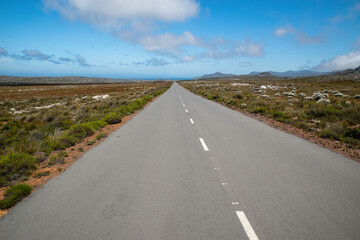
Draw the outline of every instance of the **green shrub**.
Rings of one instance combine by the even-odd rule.
[[[348,137],[360,140],[360,127],[351,127],[353,128],[349,128],[346,130],[344,135],[347,137]]]
[[[114,112],[109,114],[103,118],[103,121],[107,122],[109,124],[114,124],[121,123],[122,119],[122,115],[120,113]]]
[[[4,210],[5,209],[11,208],[13,206],[22,199],[30,194],[32,187],[28,185],[23,184],[20,184],[9,187],[4,194],[4,199],[2,200],[0,200],[0,209]]]
[[[322,138],[326,138],[336,140],[340,140],[340,135],[334,131],[330,129],[326,129],[328,130],[325,130],[320,133],[320,137]]]
[[[92,124],[88,123],[81,123],[83,124],[78,124],[71,127],[68,133],[71,136],[73,136],[79,139],[83,139],[84,138],[92,135],[95,133],[95,129],[93,128]]]
[[[102,138],[104,138],[108,136],[106,133],[101,132],[95,137],[99,140]]]
[[[267,111],[265,107],[258,107],[254,109],[253,109],[252,113],[259,113],[263,114],[267,112],[265,111]]]
[[[4,186],[7,182],[21,178],[21,177],[30,175],[32,171],[36,169],[36,165],[35,163],[36,161],[34,157],[28,154],[20,152],[16,153],[10,153],[0,158],[0,186]]]
[[[92,141],[87,141],[86,144],[88,146],[92,145],[96,143],[96,140],[90,140]]]
[[[243,96],[240,94],[235,94],[233,97],[233,98],[241,100],[242,98],[243,100]]]

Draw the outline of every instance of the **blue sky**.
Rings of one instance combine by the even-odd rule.
[[[308,69],[322,71],[330,71],[354,68],[360,65],[360,2],[347,0],[296,0],[290,1],[274,0],[270,1],[250,0],[246,1],[236,0],[75,0],[1,0],[0,5],[0,75],[31,76],[65,76],[74,75],[121,78],[190,78],[217,71],[236,74],[246,74],[252,71],[279,71]]]

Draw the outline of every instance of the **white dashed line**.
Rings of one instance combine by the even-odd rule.
[[[185,104],[183,104],[183,107],[185,107]]]
[[[188,111],[189,110],[185,109],[185,112],[188,113]]]
[[[239,205],[239,202],[232,202],[232,205]]]
[[[216,167],[215,169],[214,167],[214,170],[218,170],[220,169]]]
[[[204,138],[199,138],[200,141],[204,149],[204,151],[209,151],[209,150],[203,139]]]
[[[222,186],[226,186],[227,184],[228,183],[224,182],[223,181]]]
[[[190,120],[191,124],[194,124],[194,122],[190,117]]]
[[[240,211],[236,211],[236,213],[247,235],[249,239],[250,240],[259,240],[259,239],[252,227],[246,216],[244,212]]]

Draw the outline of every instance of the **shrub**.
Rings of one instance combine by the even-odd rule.
[[[103,121],[107,122],[109,124],[114,124],[121,123],[122,119],[122,117],[120,113],[114,112],[109,114],[103,118]]]
[[[236,94],[232,97],[240,100],[244,97],[240,94]]]
[[[347,137],[349,137],[360,140],[360,127],[351,127],[353,128],[349,128],[346,130],[344,135]]]
[[[267,112],[265,111],[267,111],[265,107],[259,107],[255,108],[252,112],[253,113],[259,113],[263,114]]]
[[[326,129],[328,130],[325,130],[320,133],[320,137],[325,138],[337,140],[340,140],[340,135],[334,131],[330,129]]]
[[[25,153],[20,152],[18,153],[10,153],[4,156],[0,159],[0,186],[4,186],[7,182],[18,179],[19,178],[23,176],[27,176],[31,174],[32,171],[36,169],[36,165],[35,163],[36,161],[34,157],[30,155]]]
[[[93,141],[87,141],[86,145],[89,146],[95,144],[96,140],[91,140]]]
[[[108,136],[106,133],[101,132],[95,137],[99,140],[102,138],[104,138]]]
[[[95,131],[92,126],[92,124],[88,123],[81,123],[83,124],[78,124],[71,127],[68,133],[71,136],[73,136],[79,139],[81,139],[92,135],[96,132]]]
[[[0,200],[0,209],[5,210],[3,209],[7,209],[13,206],[22,199],[30,194],[32,187],[28,185],[24,184],[19,184],[8,188],[5,193],[4,195],[4,199],[2,200]]]

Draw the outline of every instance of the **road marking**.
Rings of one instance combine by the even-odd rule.
[[[191,124],[194,124],[194,122],[190,117],[190,120]]]
[[[188,111],[189,110],[185,109],[185,112],[188,113]]]
[[[183,107],[185,107],[185,104],[183,104]]]
[[[214,170],[219,170],[219,168],[214,168]]]
[[[228,184],[225,182],[222,183],[223,187],[224,186]]]
[[[232,205],[239,205],[239,202],[232,202]]]
[[[209,151],[209,150],[203,139],[204,138],[199,138],[200,141],[204,149],[204,151]]]
[[[252,227],[245,214],[243,211],[236,211],[236,213],[247,235],[250,240],[259,240],[259,239]]]

